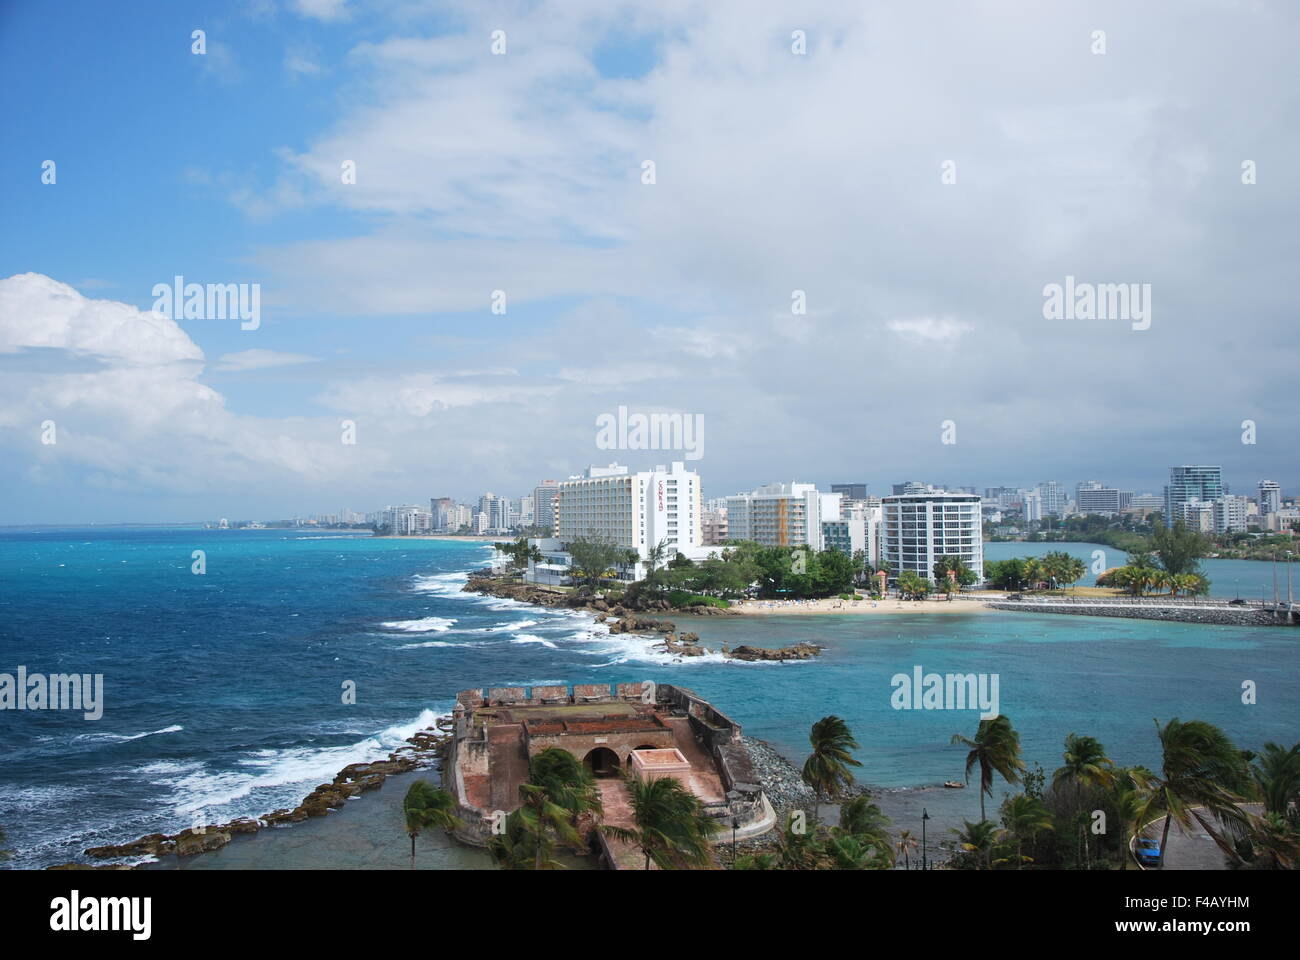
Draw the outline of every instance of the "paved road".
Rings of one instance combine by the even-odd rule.
[[[1226,856],[1197,822],[1193,819],[1191,831],[1183,831],[1176,822],[1171,825],[1165,857],[1165,870],[1226,870]],[[1163,818],[1149,825],[1144,832],[1158,841],[1163,827]],[[1242,809],[1257,815],[1262,813],[1262,804],[1241,804]]]

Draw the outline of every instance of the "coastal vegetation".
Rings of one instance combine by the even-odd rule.
[[[706,816],[698,798],[673,777],[660,777],[647,782],[630,776],[627,781],[632,811],[633,827],[603,825],[599,828],[608,836],[639,848],[645,859],[645,869],[649,870],[652,863],[662,869],[705,867],[713,863],[710,838],[719,828],[718,822]]]
[[[600,796],[592,775],[581,762],[568,751],[555,747],[547,747],[531,759],[528,780],[519,787],[521,806],[505,817],[504,830],[490,837],[488,848],[499,864],[508,869],[552,869],[562,866],[555,856],[558,845],[565,845],[580,854],[586,852],[586,845],[579,828],[580,818],[601,812]]]
[[[1052,590],[1072,584],[1082,577],[1087,568],[1082,560],[1062,551],[1053,551],[1042,557],[1015,557],[1000,561],[988,561],[985,565],[985,577],[990,586],[1008,590],[1046,589]]]
[[[1259,754],[1237,749],[1221,729],[1204,721],[1172,719],[1155,727],[1162,757],[1159,770],[1116,765],[1096,738],[1071,732],[1065,740],[1061,763],[1049,780],[1040,767],[1027,771],[1020,757],[1019,739],[1004,716],[983,723],[974,740],[953,739],[971,747],[966,770],[979,763],[982,784],[992,785],[994,771],[1023,789],[1003,798],[996,821],[986,818],[982,785],[980,821],[966,821],[952,832],[950,867],[957,869],[1131,869],[1130,840],[1144,830],[1157,829],[1159,856],[1153,867],[1162,867],[1172,825],[1207,835],[1221,849],[1229,867],[1237,869],[1294,869],[1300,851],[1300,742],[1289,749],[1269,742]],[[1263,814],[1254,814],[1243,804],[1262,804]]]
[[[861,765],[850,753],[859,746],[846,723],[840,717],[828,716],[816,722],[811,728],[809,738],[812,751],[802,769],[802,780],[813,790],[815,816],[810,824],[802,810],[790,810],[765,850],[737,858],[732,869],[747,870],[844,870],[889,869],[894,865],[896,852],[905,853],[916,846],[915,841],[906,839],[895,843],[890,834],[890,821],[864,792],[845,799],[854,786],[850,767]],[[841,802],[837,827],[821,824],[820,804],[823,799]]]
[[[814,792],[817,799],[815,804],[814,819],[820,820],[820,803],[822,796],[835,801],[853,784],[853,777],[848,768],[861,765],[850,752],[859,747],[846,722],[834,715],[822,718],[811,727],[809,738],[812,751],[802,768],[802,779]]]
[[[828,597],[851,592],[861,571],[852,558],[835,549],[817,551],[802,547],[766,547],[752,541],[738,541],[730,544],[702,561],[695,562],[679,554],[659,566],[650,561],[652,568],[645,578],[629,587],[625,596],[630,600],[643,594],[687,601],[685,605],[710,599],[729,600],[754,595],[764,598],[802,599]]]
[[[971,769],[978,766],[980,775],[980,805],[981,821],[985,821],[985,795],[992,796],[993,778],[996,773],[1009,783],[1018,783],[1025,768],[1021,756],[1019,737],[1007,716],[999,715],[993,718],[981,720],[973,740],[957,733],[952,736],[952,743],[967,746],[969,750],[966,760],[965,771],[965,781],[969,784]]]
[[[404,797],[403,810],[406,829],[411,842],[411,868],[414,869],[416,856],[416,840],[422,830],[431,828],[454,829],[462,822],[455,816],[456,800],[446,791],[434,787],[426,781],[418,780],[411,785]]]

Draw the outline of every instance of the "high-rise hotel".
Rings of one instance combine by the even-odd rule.
[[[653,470],[633,473],[623,465],[591,466],[583,474],[558,483],[555,499],[556,537],[534,541],[549,559],[542,566],[544,573],[562,568],[566,562],[564,544],[580,538],[607,539],[636,553],[638,560],[619,572],[632,580],[646,576],[650,551],[662,544],[665,564],[679,552],[693,560],[705,559],[708,551],[701,547],[702,498],[699,474],[685,469],[684,462],[673,462],[670,467],[657,466]]]
[[[891,565],[891,582],[905,569],[927,579],[933,579],[933,564],[942,556],[956,556],[982,580],[983,568],[981,498],[976,495],[931,490],[924,492],[888,496],[882,499],[883,519],[882,551],[884,560]]]

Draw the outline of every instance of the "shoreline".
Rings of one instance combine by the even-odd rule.
[[[237,836],[258,834],[267,830],[287,827],[344,810],[347,801],[360,799],[365,792],[379,790],[389,778],[421,770],[440,770],[442,749],[450,736],[435,725],[416,732],[406,739],[407,745],[390,752],[386,758],[349,764],[337,772],[330,783],[318,785],[294,809],[283,808],[256,816],[238,817],[226,823],[187,828],[175,834],[151,833],[128,842],[87,848],[82,854],[93,862],[73,861],[47,866],[45,870],[125,870],[147,868],[172,868],[199,855],[222,850]]]
[[[402,541],[421,540],[450,541],[472,543],[494,543],[500,541],[499,537],[472,535],[430,534],[418,535],[395,535],[391,534],[383,535],[371,533],[371,539],[397,540]]]
[[[904,601],[893,599],[874,601],[867,600],[847,601],[831,598],[797,601],[746,600],[733,603],[729,610],[740,615],[756,616],[813,615],[884,615],[917,613],[922,614],[979,614],[993,611],[986,601],[1001,599],[990,597],[981,599]]]

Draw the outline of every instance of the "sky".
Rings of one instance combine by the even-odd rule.
[[[1234,492],[1250,493],[1265,476],[1300,491],[1295,280],[1299,260],[1300,8],[1291,3],[727,2],[305,0],[7,3],[0,16],[0,524],[274,518],[527,491],[611,460],[646,470],[683,453],[599,446],[597,419],[620,409],[702,418],[699,470],[706,498],[780,481],[865,482],[875,495],[906,479],[977,487],[1089,480],[1158,493],[1172,464],[1220,463]],[[153,289],[179,275],[188,283],[257,285],[259,318],[169,315]],[[1150,315],[1048,316],[1045,288],[1073,283],[1139,285]]]

